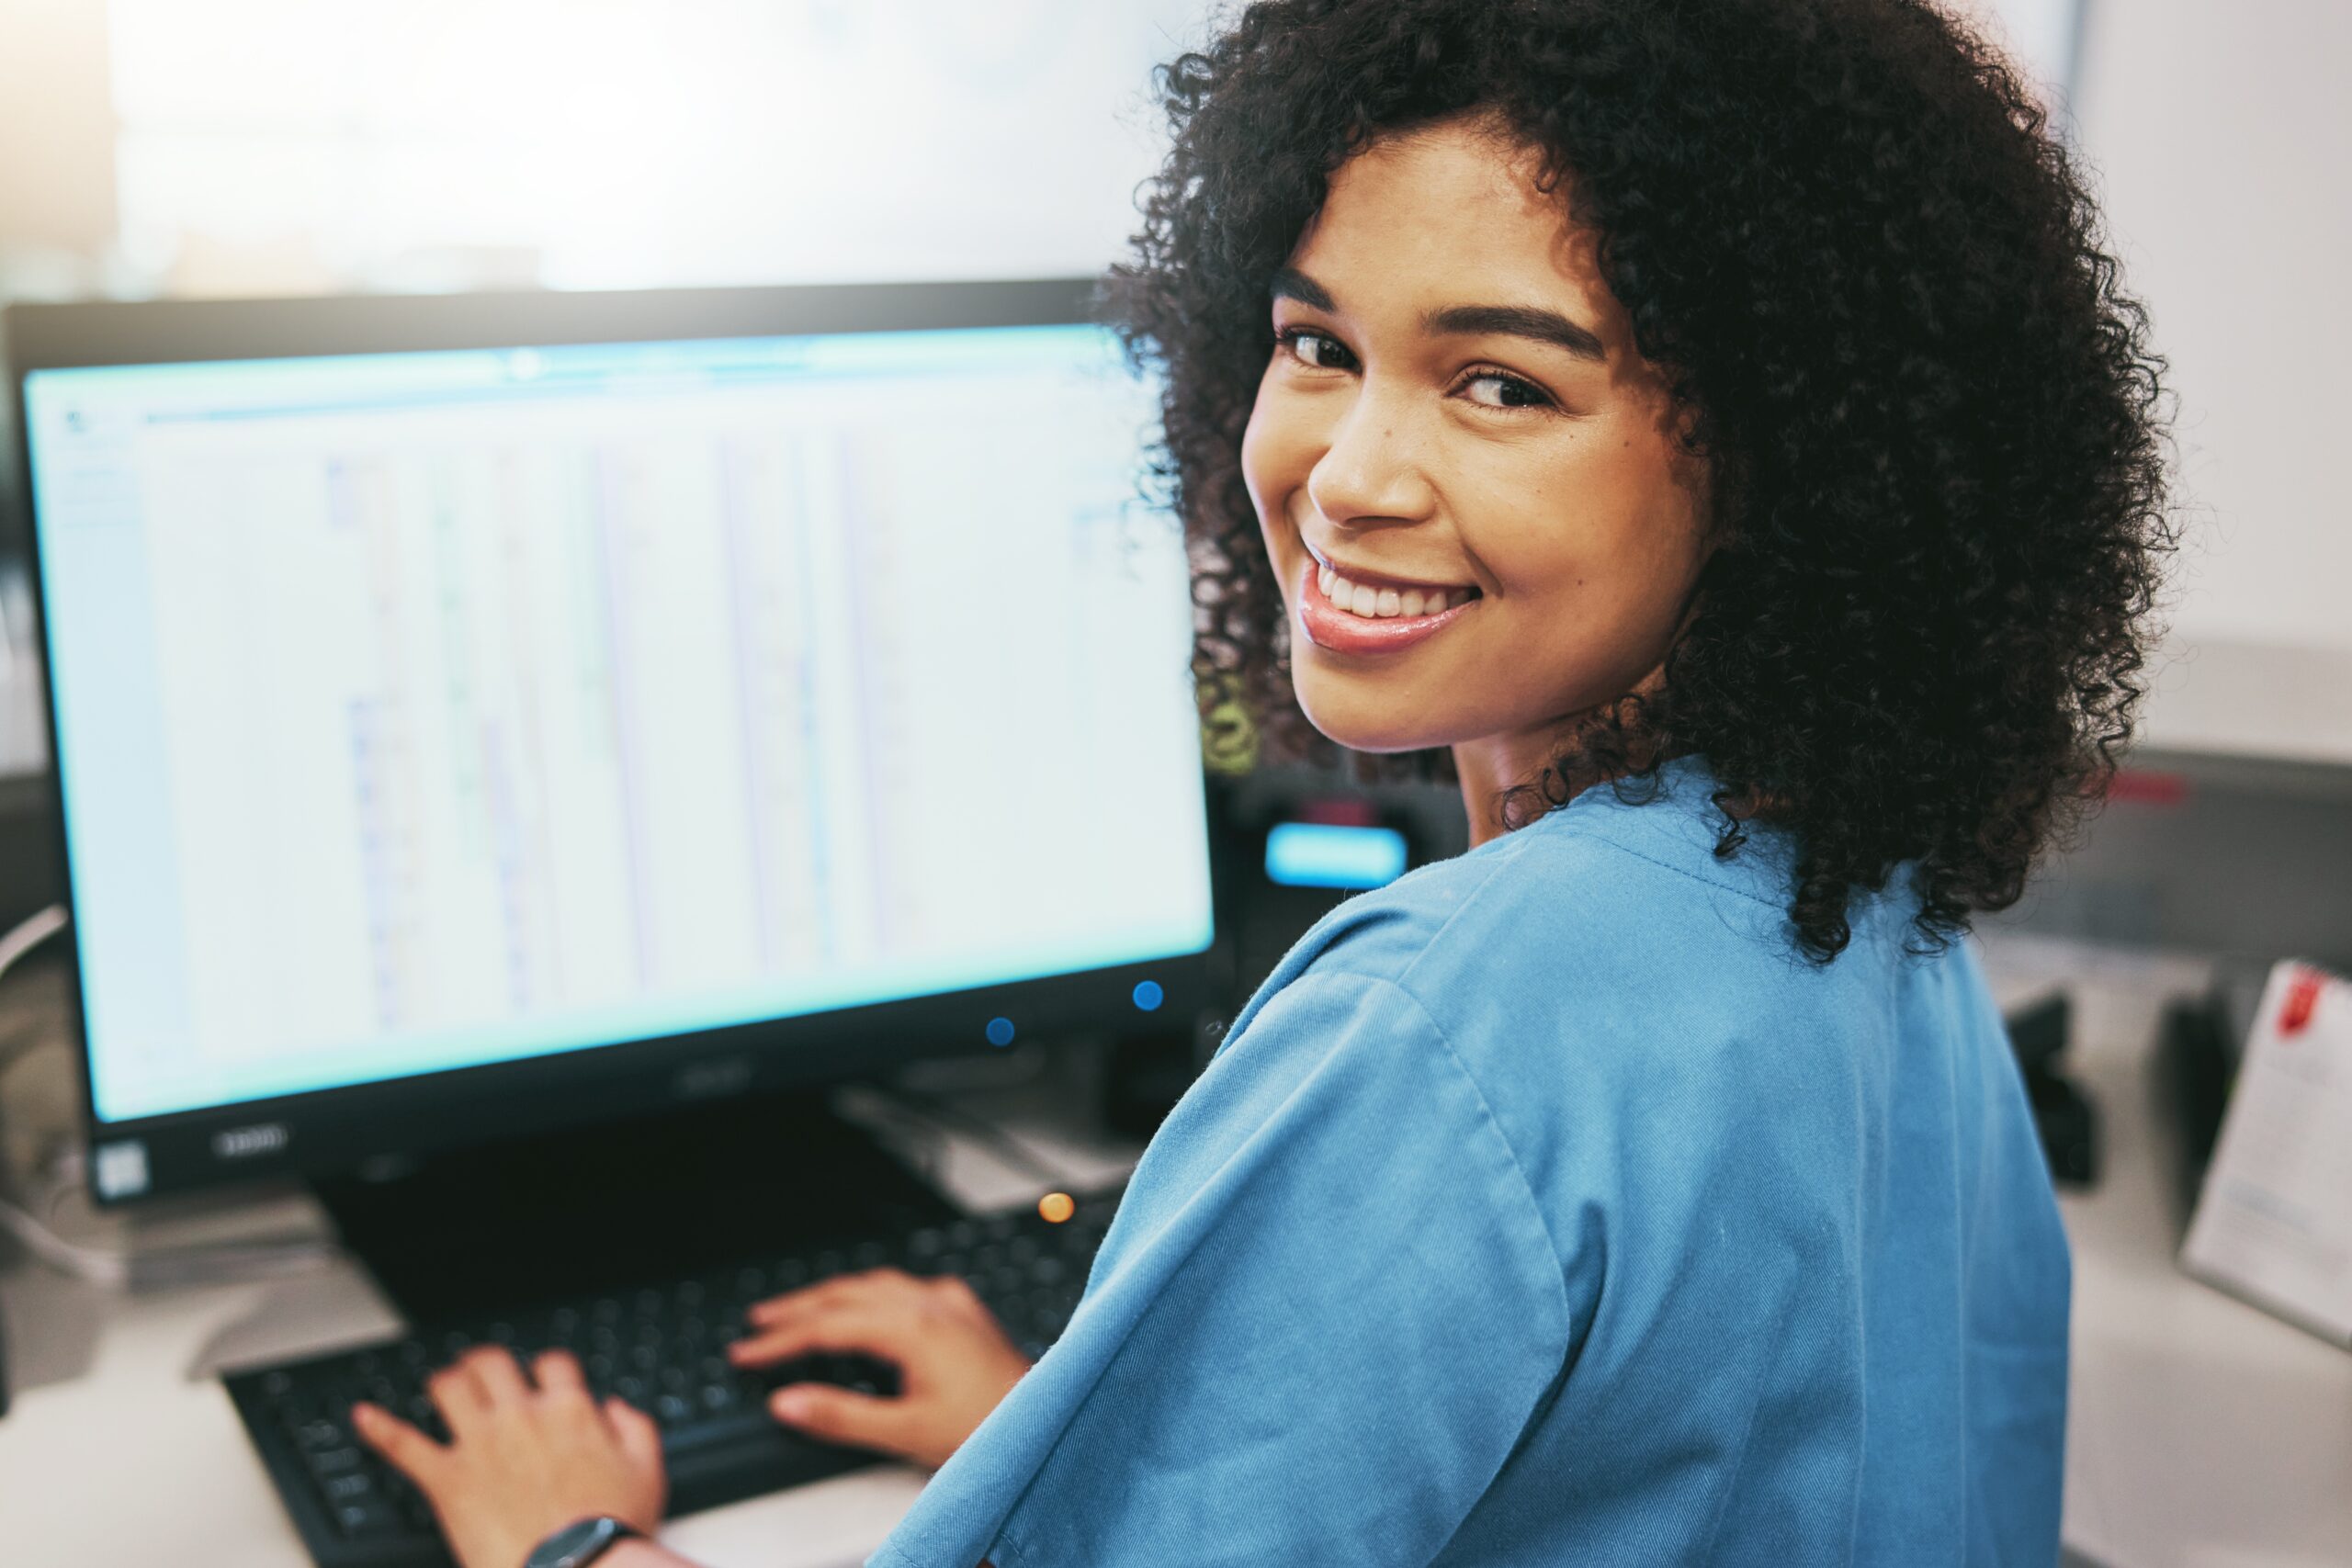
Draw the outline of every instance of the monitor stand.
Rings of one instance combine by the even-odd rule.
[[[314,1185],[345,1242],[414,1328],[461,1321],[503,1309],[674,1279],[755,1258],[953,1217],[955,1207],[859,1128],[831,1111],[820,1092],[718,1101],[656,1117],[522,1139],[434,1158],[392,1176],[341,1178]]]

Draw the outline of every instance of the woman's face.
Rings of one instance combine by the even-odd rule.
[[[1536,160],[1477,121],[1459,120],[1377,142],[1335,172],[1326,201],[1275,281],[1271,307],[1276,338],[1242,446],[1243,468],[1290,621],[1296,695],[1316,728],[1348,748],[1380,752],[1453,745],[1465,773],[1531,774],[1547,760],[1562,721],[1626,693],[1657,671],[1681,623],[1704,552],[1704,473],[1677,447],[1663,379],[1634,350],[1629,321],[1600,276],[1590,236],[1567,223],[1559,197],[1535,189]]]

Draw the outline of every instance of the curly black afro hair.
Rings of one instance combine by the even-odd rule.
[[[2098,796],[2131,729],[2162,555],[2175,541],[2165,506],[2163,392],[2142,306],[2123,293],[2082,175],[2033,94],[1993,48],[1921,0],[1266,0],[1157,75],[1175,138],[1164,169],[1141,193],[1143,225],[1105,298],[1134,354],[1164,378],[1162,478],[1194,558],[1198,686],[1213,744],[1317,749],[1291,690],[1284,615],[1240,472],[1239,446],[1272,347],[1268,290],[1341,162],[1378,136],[1473,112],[1494,116],[1535,151],[1568,218],[1599,235],[1601,271],[1686,417],[1686,446],[1712,465],[1719,545],[1701,578],[1698,614],[1668,659],[1662,696],[1624,699],[1577,726],[1555,765],[1498,805],[1513,823],[1600,777],[1638,799],[1667,756],[1699,752],[1717,776],[1718,854],[1736,853],[1750,821],[1786,825],[1798,846],[1789,911],[1801,949],[1827,962],[1849,941],[1849,899],[1915,862],[1918,938],[1930,949],[2019,897],[2036,853]],[[1430,752],[1406,761],[1423,776],[1445,776],[1449,760]]]

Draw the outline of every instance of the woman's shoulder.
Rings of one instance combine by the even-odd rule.
[[[1729,855],[1716,852],[1724,819],[1713,806],[1713,779],[1695,759],[1668,764],[1654,789],[1621,794],[1604,785],[1505,837],[1347,901],[1299,942],[1238,1022],[1241,1025],[1285,984],[1351,980],[1408,998],[1476,1076],[1507,1098],[1532,1077],[1549,1098],[1564,1084],[1668,1077],[1736,1088],[1762,1061],[1782,1076],[1810,1060],[1839,1071],[1822,1046],[1884,1010],[1909,958],[1910,904],[1896,893],[1856,901],[1853,942],[1829,965],[1814,964],[1797,950],[1786,908],[1795,846],[1777,830],[1752,829]]]
[[[1712,803],[1713,779],[1695,758],[1667,764],[1656,783],[1625,791],[1598,785],[1526,826],[1465,853],[1416,869],[1387,886],[1351,897],[1308,932],[1276,972],[1276,981],[1314,970],[1353,970],[1414,988],[1451,987],[1465,971],[1499,978],[1523,967],[1551,973],[1580,958],[1611,965],[1649,950],[1690,956],[1702,948],[1742,946],[1776,966],[1793,956],[1785,915],[1793,846],[1777,830],[1751,830],[1730,854],[1717,853],[1722,820]]]

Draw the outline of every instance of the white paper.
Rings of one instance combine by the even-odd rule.
[[[2352,1345],[2352,984],[2304,964],[2283,961],[2270,974],[2181,1258],[2190,1271],[2340,1343]]]

